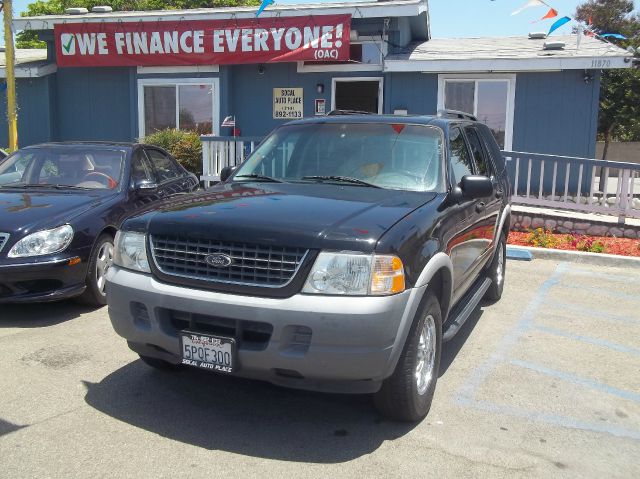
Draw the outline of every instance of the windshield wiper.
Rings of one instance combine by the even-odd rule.
[[[248,178],[261,180],[280,183],[283,183],[283,181],[269,176],[258,174],[253,173],[251,174],[236,175],[234,178]]]
[[[0,188],[14,188],[18,189],[35,188],[44,188],[65,189],[69,189],[90,190],[91,188],[69,185],[41,183],[36,184],[14,184],[0,185]]]
[[[371,187],[376,188],[381,188],[380,186],[370,183],[360,179],[351,177],[343,176],[330,175],[328,176],[305,176],[300,179],[305,180],[316,180],[321,181],[325,180],[346,182],[363,186]]]

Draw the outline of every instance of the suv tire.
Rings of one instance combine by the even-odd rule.
[[[501,298],[504,286],[506,267],[506,240],[505,235],[501,233],[494,257],[489,266],[487,272],[487,277],[492,280],[492,284],[486,292],[484,298],[491,301],[497,301]]]
[[[439,302],[435,295],[428,291],[414,321],[395,370],[393,374],[383,382],[381,389],[374,395],[374,402],[378,410],[388,418],[400,421],[412,422],[420,420],[426,416],[430,408],[434,394],[439,371],[442,342],[442,316]]]

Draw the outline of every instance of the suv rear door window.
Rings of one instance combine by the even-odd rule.
[[[458,184],[463,177],[469,175],[473,175],[473,169],[471,157],[467,148],[462,132],[459,127],[453,127],[450,132],[451,172],[452,170],[452,184]]]
[[[477,170],[477,174],[487,176],[492,176],[493,173],[482,144],[477,131],[474,127],[466,127],[465,130],[473,156]]]

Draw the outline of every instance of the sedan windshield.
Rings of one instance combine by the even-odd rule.
[[[54,187],[58,189],[115,189],[121,181],[125,153],[121,150],[55,147],[31,148],[18,151],[0,163],[0,187],[9,188]]]
[[[234,181],[261,181],[312,182],[330,183],[358,187],[373,187],[417,191],[438,191],[442,184],[443,143],[441,130],[435,127],[422,125],[379,123],[323,123],[286,126],[278,129],[260,145],[234,175]]]

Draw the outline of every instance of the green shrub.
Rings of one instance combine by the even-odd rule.
[[[166,129],[154,133],[144,138],[142,142],[163,148],[169,152],[189,171],[198,176],[202,174],[202,144],[199,133],[192,131],[186,131],[175,129]]]

